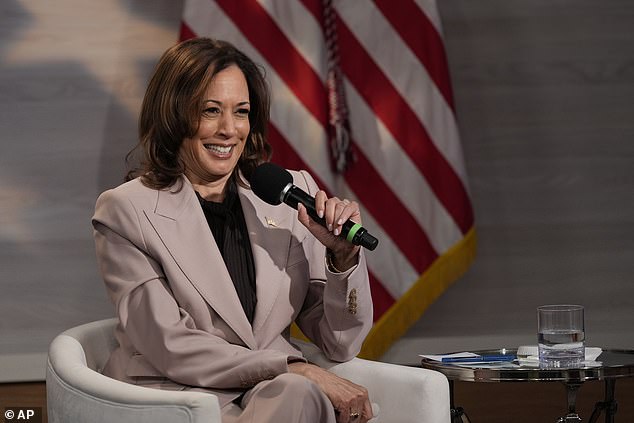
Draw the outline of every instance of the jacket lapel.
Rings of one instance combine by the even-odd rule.
[[[189,281],[206,301],[216,312],[251,349],[256,349],[256,344],[251,326],[244,313],[230,276],[199,204],[192,185],[185,177],[181,177],[180,183],[175,184],[172,189],[160,191],[155,209],[146,211],[147,216],[168,250]]]

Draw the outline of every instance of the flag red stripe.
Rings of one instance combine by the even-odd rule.
[[[369,277],[370,287],[373,304],[373,315],[375,323],[395,302],[394,299],[380,282],[376,278],[372,272],[368,271]]]
[[[323,83],[319,76],[305,59],[295,48],[264,8],[255,0],[247,0],[240,2],[232,0],[216,0],[216,2],[250,42],[266,59],[293,92],[322,125],[327,125],[327,101]]]
[[[371,214],[381,225],[415,269],[421,274],[437,257],[437,253],[429,241],[428,237],[411,213],[404,207],[397,196],[387,185],[384,180],[374,168],[357,144],[353,144],[356,160],[346,173],[346,180],[361,202]]]
[[[450,108],[454,110],[453,96],[446,54],[442,38],[426,14],[411,0],[400,0],[396,8],[392,0],[375,0],[376,5],[392,26],[419,59],[445,99]]]
[[[183,21],[181,21],[180,33],[179,38],[181,41],[193,38],[197,36],[197,34]]]
[[[448,162],[433,143],[424,127],[404,99],[379,68],[341,18],[337,15],[337,28],[342,51],[347,51],[341,57],[341,63],[344,73],[377,116],[382,121],[425,177],[434,194],[447,210],[464,234],[473,226],[473,216],[467,191],[461,181]]]
[[[296,151],[292,147],[274,124],[270,122],[268,127],[269,131],[267,138],[273,149],[272,161],[287,168],[296,170],[303,169],[309,170],[310,169]],[[310,172],[318,186],[326,191],[326,186],[319,177],[320,176]]]

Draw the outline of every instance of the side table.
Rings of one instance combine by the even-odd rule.
[[[567,414],[557,421],[568,423],[582,421],[576,412],[576,393],[584,382],[594,380],[605,380],[605,400],[597,402],[588,423],[593,423],[597,421],[601,413],[605,411],[605,423],[613,423],[617,408],[617,404],[614,398],[616,379],[634,376],[634,350],[613,350],[609,349],[603,351],[597,359],[596,365],[571,368],[541,368],[536,365],[520,365],[517,361],[496,363],[492,365],[485,363],[447,363],[425,358],[421,360],[422,367],[438,371],[442,373],[448,378],[450,386],[450,396],[452,415],[452,422],[462,422],[462,409],[454,405],[453,381],[483,382],[562,382],[566,385],[567,393]],[[503,348],[487,350],[473,351],[473,353],[484,356],[499,355],[515,356],[518,350]]]

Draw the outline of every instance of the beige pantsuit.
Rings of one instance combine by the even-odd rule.
[[[329,400],[319,387],[305,377],[289,373],[276,376],[273,380],[260,382],[246,394],[240,406],[231,403],[223,408],[223,423],[279,422],[336,423],[334,410]]]
[[[325,249],[297,219],[297,212],[286,205],[272,206],[263,202],[248,189],[239,188],[239,196],[250,238],[256,271],[257,304],[252,326],[245,316],[234,287],[190,182],[183,176],[175,185],[165,190],[148,189],[137,179],[103,193],[97,201],[93,222],[97,256],[108,294],[115,305],[120,322],[116,334],[120,346],[112,354],[103,373],[119,380],[162,389],[192,389],[208,391],[218,396],[222,407],[226,406],[246,391],[264,389],[259,383],[288,372],[287,359],[301,357],[301,352],[290,342],[290,325],[294,320],[305,334],[333,360],[345,362],[357,354],[372,323],[372,308],[365,256],[361,251],[358,265],[343,274],[331,273],[325,266]],[[292,172],[295,185],[314,195],[318,187],[306,172]],[[242,400],[248,402],[252,395],[246,394]]]

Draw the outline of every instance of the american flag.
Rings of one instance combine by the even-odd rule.
[[[447,287],[466,271],[475,254],[475,230],[442,35],[441,22],[434,0],[376,0],[372,1],[328,0],[186,0],[181,30],[181,39],[204,36],[230,41],[265,68],[273,92],[269,138],[274,150],[273,161],[288,168],[309,170],[320,186],[330,194],[357,200],[360,204],[365,228],[380,240],[378,248],[367,255],[375,314],[375,322],[360,355],[372,359],[379,358]],[[331,146],[341,131],[339,151]]]

